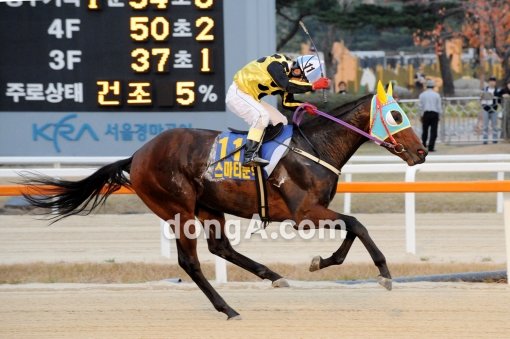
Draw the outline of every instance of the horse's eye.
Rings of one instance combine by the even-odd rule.
[[[392,110],[386,114],[386,121],[389,125],[393,126],[397,126],[401,124],[402,124],[403,120],[402,114],[398,111]]]

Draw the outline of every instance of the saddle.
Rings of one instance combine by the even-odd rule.
[[[263,143],[273,140],[282,132],[284,127],[283,123],[278,123],[277,125],[273,125],[271,124],[266,127],[262,142]],[[233,133],[245,135],[249,134],[248,133],[248,131],[244,130],[239,130],[229,127],[228,129]]]
[[[264,229],[270,221],[269,214],[269,208],[267,198],[267,194],[266,181],[262,172],[262,167],[255,167],[254,169],[256,189],[257,190],[258,206],[259,215],[263,224]],[[262,144],[273,140],[283,131],[284,127],[283,123],[279,123],[276,125],[268,125],[265,130],[264,137],[263,135]],[[244,135],[248,135],[248,131],[234,129],[229,127],[229,130],[233,133]]]

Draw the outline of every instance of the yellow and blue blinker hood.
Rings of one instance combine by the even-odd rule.
[[[382,83],[378,80],[377,92],[372,99],[370,117],[370,134],[378,139],[382,141],[403,130],[411,127],[410,121],[405,113],[393,97],[393,89],[390,81],[387,93],[385,92]]]

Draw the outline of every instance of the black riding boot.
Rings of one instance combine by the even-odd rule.
[[[247,139],[245,147],[243,166],[249,167],[254,166],[259,166],[263,167],[270,163],[266,160],[260,157],[258,153],[260,145],[260,143],[253,140]]]

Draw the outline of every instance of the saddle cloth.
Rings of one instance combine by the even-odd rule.
[[[244,157],[244,147],[239,151],[220,161],[218,161],[228,155],[246,143],[246,139],[247,135],[243,133],[227,132],[223,132],[217,136],[211,151],[210,158],[214,164],[210,170],[214,179],[256,180],[252,167],[242,167],[242,161]],[[261,157],[271,162],[263,170],[265,178],[269,177],[281,158],[285,155],[291,140],[293,132],[293,125],[287,125],[283,127],[282,132],[272,140],[263,143],[259,152]]]

